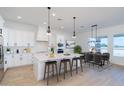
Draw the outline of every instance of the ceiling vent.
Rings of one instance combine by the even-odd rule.
[[[64,19],[59,18],[56,20],[61,21]]]

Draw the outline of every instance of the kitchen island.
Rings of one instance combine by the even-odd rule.
[[[50,61],[57,61],[58,62],[58,66],[59,68],[59,64],[61,60],[66,58],[72,60],[72,58],[76,57],[80,57],[82,55],[78,54],[68,54],[70,55],[66,54],[68,55],[62,54],[55,54],[55,56],[53,57],[49,57],[48,54],[42,53],[36,53],[35,55],[34,53],[33,64],[33,71],[35,76],[37,80],[43,80],[44,74],[44,72],[45,62]]]

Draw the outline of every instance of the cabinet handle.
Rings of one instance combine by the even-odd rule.
[[[20,57],[20,61],[21,60],[24,58]]]
[[[7,61],[5,61],[5,64],[7,64]]]

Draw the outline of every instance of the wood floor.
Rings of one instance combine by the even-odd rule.
[[[118,85],[116,86],[123,85],[124,85],[124,67],[122,66],[113,65],[104,69],[98,70],[96,66],[94,69],[91,65],[90,69],[88,65],[84,65],[84,72],[81,72],[79,68],[79,72],[77,75],[75,71],[73,71],[73,75],[71,78],[70,73],[67,73],[65,81],[63,78],[63,75],[61,75],[60,74],[59,81],[57,84],[56,78],[51,77],[50,80],[50,85],[55,86],[113,86]],[[1,83],[2,86],[42,86],[46,85],[46,81],[43,80],[39,81],[36,80],[33,73],[33,67],[31,66],[24,66],[26,67],[21,67],[10,69],[7,71],[5,76]]]

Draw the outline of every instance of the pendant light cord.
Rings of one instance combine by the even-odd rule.
[[[75,21],[76,17],[73,17],[74,21],[74,29],[73,36],[77,36],[75,34]]]
[[[48,7],[48,28],[50,31],[50,9],[52,8]]]
[[[91,38],[93,38],[93,26],[91,26]]]
[[[95,38],[94,37],[97,39],[97,23],[96,25],[92,25],[91,28],[91,38]],[[93,30],[94,26],[96,31],[95,32],[95,36],[93,37]]]
[[[96,42],[97,40],[97,23],[96,25]]]

